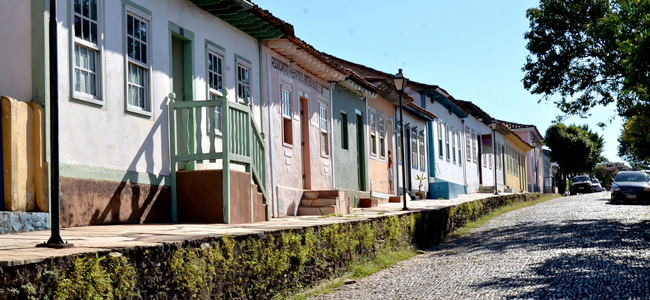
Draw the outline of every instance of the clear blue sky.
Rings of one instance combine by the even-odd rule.
[[[404,1],[332,0],[326,1],[252,0],[259,6],[294,26],[297,36],[321,51],[389,73],[396,73],[400,67],[406,76],[415,81],[439,85],[456,98],[474,102],[493,117],[513,122],[536,125],[542,136],[560,112],[553,103],[538,103],[539,96],[532,95],[524,89],[521,81],[524,75],[522,68],[528,53],[523,35],[530,28],[525,14],[527,9],[539,5],[538,1],[528,0],[488,1],[481,0],[431,1]],[[618,137],[621,126],[621,119],[617,117],[604,131],[595,125],[615,115],[613,106],[595,108],[591,117],[584,119],[574,116],[566,120],[564,124],[588,124],[592,130],[604,136],[606,143],[603,155],[611,161],[622,161],[617,155]]]

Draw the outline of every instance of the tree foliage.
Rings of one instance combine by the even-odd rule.
[[[544,142],[551,150],[550,155],[550,159],[558,163],[561,172],[566,175],[574,175],[591,171],[596,165],[596,164],[605,160],[601,155],[604,147],[604,139],[599,135],[591,131],[586,124],[579,126],[573,125],[567,126],[561,123],[554,124],[548,128],[545,134]]]
[[[587,117],[591,108],[597,105],[607,105],[615,102],[619,115],[627,117],[641,113],[650,115],[648,105],[650,88],[650,1],[644,0],[540,0],[540,6],[526,11],[530,24],[530,31],[525,34],[528,49],[530,53],[524,66],[525,76],[523,80],[524,87],[534,94],[541,95],[544,101],[553,100],[560,110],[566,114]]]
[[[631,169],[623,163],[619,162],[607,162],[605,163],[599,164],[593,169],[592,174],[601,182],[601,186],[609,190],[611,187],[611,181],[616,175],[620,171],[626,171]]]
[[[646,169],[650,168],[650,135],[647,133],[650,128],[650,117],[642,115],[637,115],[627,119],[622,130],[621,135],[618,140],[619,142],[618,154],[631,165],[636,169]]]

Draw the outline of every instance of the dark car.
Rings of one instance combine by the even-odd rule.
[[[591,179],[587,176],[586,175],[582,175],[580,176],[576,176],[571,179],[572,183],[570,190],[570,194],[572,195],[576,195],[578,193],[589,193],[593,192]]]
[[[650,176],[641,171],[621,171],[616,176],[611,188],[611,200],[613,204],[621,200],[641,200],[650,201]]]

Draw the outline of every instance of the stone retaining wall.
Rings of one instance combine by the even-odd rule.
[[[114,251],[47,259],[42,263],[0,268],[0,299],[87,299],[95,297],[106,299],[186,299],[191,298],[268,299],[299,287],[309,286],[346,272],[352,261],[371,259],[378,251],[416,247],[424,249],[435,244],[452,231],[500,206],[539,198],[539,194],[520,194],[492,197],[438,210],[413,211],[403,214],[377,216],[356,221],[247,235],[203,238],[153,247],[123,248]]]

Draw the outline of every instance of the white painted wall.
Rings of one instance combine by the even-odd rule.
[[[476,155],[472,155],[472,129],[475,133],[478,132],[482,132],[486,130],[487,126],[481,122],[471,115],[464,119],[466,120],[464,125],[469,129],[465,131],[466,135],[470,137],[470,148],[469,152],[466,151],[465,146],[465,141],[463,138],[463,145],[464,161],[463,161],[465,169],[467,181],[467,193],[474,193],[478,192],[480,187],[479,174],[479,170],[478,147]],[[468,157],[471,161],[466,161]],[[478,146],[478,140],[477,142],[477,148]]]
[[[419,182],[416,178],[416,176],[421,175],[425,176],[427,180],[423,181],[422,191],[428,191],[428,161],[425,161],[424,168],[421,169],[418,164],[418,169],[413,169],[412,166],[407,163],[406,167],[410,168],[411,172],[411,190],[418,191],[419,187]],[[405,110],[403,110],[404,121],[404,125],[409,124],[409,129],[417,126],[418,133],[424,129],[425,141],[425,153],[428,151],[428,145],[426,145],[426,138],[427,134],[426,121],[419,118]],[[412,154],[408,144],[412,142],[410,139],[404,139],[405,149],[405,162],[409,162],[407,158]],[[398,187],[403,186],[403,176],[401,172],[403,171],[402,166],[398,164],[398,168],[399,170]],[[396,113],[395,117],[396,123],[399,122],[399,109],[396,109]],[[408,128],[404,128],[405,137],[407,136],[406,132]],[[424,160],[428,160],[427,153]],[[397,155],[394,160],[397,162]],[[401,143],[398,139],[397,143]],[[397,137],[396,133],[395,137]]]
[[[450,156],[447,160],[446,149],[446,145],[445,124],[447,124],[452,132],[460,133],[461,137],[461,147],[464,147],[463,126],[459,117],[453,113],[450,115],[448,110],[438,102],[432,102],[427,96],[426,107],[427,110],[432,112],[439,118],[434,121],[433,132],[435,153],[434,158],[435,159],[436,177],[443,180],[465,186],[463,170],[463,166],[466,161],[463,156],[460,162],[458,156],[458,138],[451,133],[449,135],[450,139]],[[442,160],[439,155],[438,142],[439,137],[438,132],[439,121],[442,121],[443,157]],[[456,160],[454,163],[454,140],[456,143]]]
[[[481,163],[483,183],[483,186],[494,186],[494,168],[490,164],[490,157],[492,157],[492,164],[494,164],[494,158],[492,152],[487,153],[483,153],[485,154],[483,159],[487,159],[487,166],[484,167]],[[502,160],[501,167],[497,166],[497,172],[496,176],[499,189],[503,191],[502,187],[504,184],[503,162]],[[505,138],[499,131],[495,132],[496,138],[497,143],[500,143],[503,147],[505,144]],[[492,130],[485,124],[480,130],[482,135],[488,134],[492,134]]]
[[[244,57],[252,62],[251,79],[251,94],[255,105],[260,103],[260,78],[258,45],[257,40],[184,0],[132,0],[131,2],[151,11],[150,38],[152,74],[152,117],[144,117],[125,112],[125,89],[124,30],[122,23],[124,11],[122,1],[104,1],[103,22],[104,30],[102,66],[104,97],[104,105],[94,105],[71,100],[70,69],[70,38],[68,30],[70,23],[69,1],[59,1],[58,11],[59,19],[59,77],[61,134],[60,139],[61,163],[67,164],[168,175],[170,171],[167,96],[171,91],[170,74],[170,21],[193,33],[193,87],[196,100],[207,99],[205,40],[210,41],[225,48],[224,67],[224,84],[228,91],[228,100],[235,101],[236,71],[235,54]]]
[[[14,98],[20,101],[28,102],[32,100],[31,45],[31,1],[4,0],[0,2],[0,94]]]

